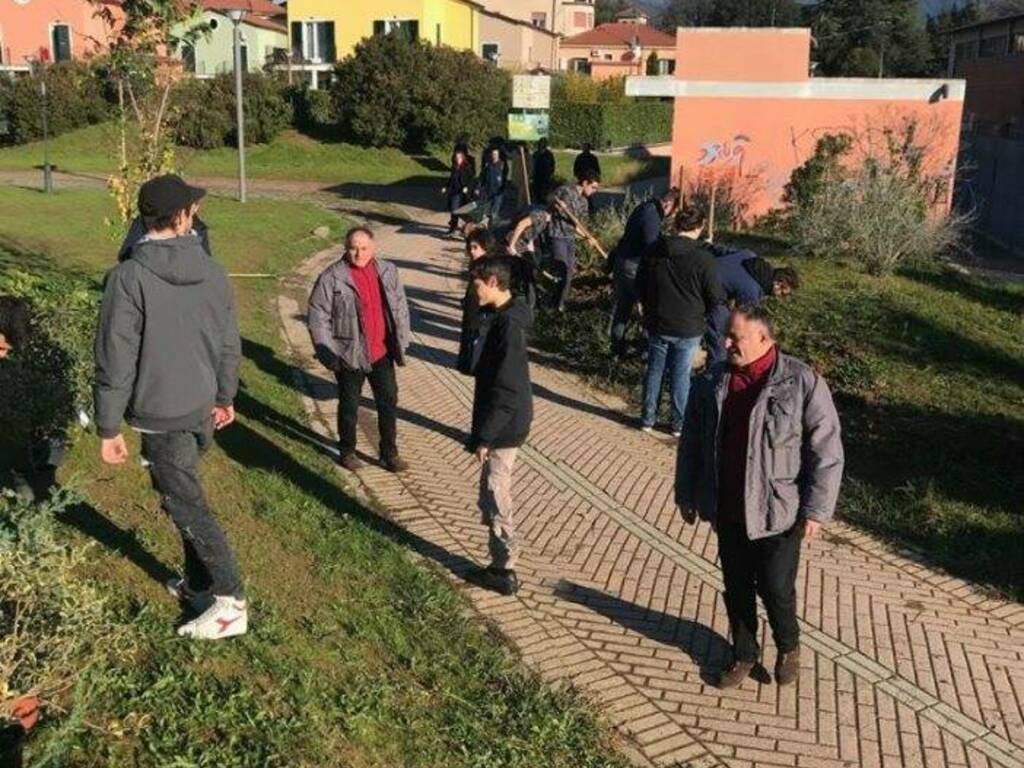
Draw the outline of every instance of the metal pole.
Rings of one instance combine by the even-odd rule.
[[[41,79],[42,120],[44,161],[43,165],[44,185],[44,191],[47,193],[52,193],[53,189],[52,173],[49,159],[48,142],[48,138],[47,91],[45,79]]]
[[[247,200],[246,187],[244,121],[243,100],[243,79],[241,55],[241,34],[240,21],[236,20],[234,24],[234,52],[236,96],[236,113],[239,168],[239,201],[244,204]]]

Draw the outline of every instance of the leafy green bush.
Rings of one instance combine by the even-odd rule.
[[[91,408],[92,342],[98,311],[98,294],[87,281],[57,274],[41,275],[12,270],[0,276],[0,294],[25,298],[31,307],[30,326],[25,348],[15,350],[0,366],[0,423],[4,424],[3,439],[23,442],[33,438],[62,435],[80,411],[88,412]]]
[[[212,106],[210,101],[211,89],[208,81],[188,78],[184,80],[176,86],[173,95],[172,107],[175,111],[175,119],[171,122],[175,127],[175,142],[179,145],[199,149],[211,149],[224,146],[233,126],[233,122],[227,110]]]
[[[312,90],[306,87],[297,88],[293,87],[288,90],[288,96],[293,109],[295,126],[300,130],[318,136],[329,134],[337,130],[338,112],[334,99],[334,94],[327,90]]]
[[[42,75],[34,75],[17,79],[6,87],[0,99],[0,107],[4,112],[0,122],[6,122],[8,140],[14,143],[23,143],[40,139],[43,135],[43,100],[41,96],[41,86],[44,81],[47,89],[46,110],[49,134],[54,136],[107,119],[110,114],[109,104],[105,98],[103,84],[95,68],[83,62],[64,62],[47,67]]]
[[[210,149],[237,143],[235,110],[236,104],[234,75],[222,74],[210,80],[185,79],[175,87],[172,106],[175,111],[175,140],[181,145],[201,149]],[[243,102],[247,143],[256,144],[270,143],[282,131],[290,126],[293,116],[292,106],[283,84],[278,77],[251,72],[245,76],[243,84]]]
[[[586,143],[601,149],[639,144],[662,143],[671,140],[673,105],[667,102],[628,101],[613,103],[581,103],[553,101],[551,112],[551,142],[556,147],[580,147]]]
[[[43,504],[29,505],[8,492],[0,496],[0,715],[5,703],[18,696],[30,693],[46,697],[70,686],[83,671],[105,656],[125,654],[130,639],[116,622],[101,591],[77,574],[87,555],[86,548],[70,546],[60,541],[55,532],[54,515],[81,501],[74,493],[64,488]]]
[[[354,53],[338,65],[332,91],[338,112],[338,124],[342,134],[356,142],[374,146],[392,146],[415,150],[450,144],[460,135],[465,135],[471,143],[479,144],[496,135],[505,135],[510,104],[510,78],[507,73],[481,60],[471,52],[431,45],[419,40],[411,42],[394,35],[371,37],[358,44]]]

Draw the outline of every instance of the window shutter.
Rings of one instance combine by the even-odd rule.
[[[409,32],[408,35],[410,41],[413,42],[417,41],[419,38],[419,20],[413,20],[408,22],[408,28]]]
[[[373,36],[384,36],[386,33],[386,26],[384,20],[375,20],[373,23]]]
[[[291,22],[291,32],[292,54],[295,59],[300,60],[304,59],[303,47],[302,22]]]
[[[324,37],[321,48],[323,60],[327,62],[336,62],[335,33],[335,23],[332,21],[323,23],[322,27],[324,31]]]

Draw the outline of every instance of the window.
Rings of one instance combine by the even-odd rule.
[[[1014,34],[1012,39],[1010,53],[1014,55],[1024,54],[1024,33],[1020,32]]]
[[[500,55],[500,46],[496,43],[483,43],[482,48],[482,58],[487,61],[497,63]]]
[[[336,61],[335,48],[335,29],[334,22],[328,21],[307,21],[305,22],[292,22],[291,28],[292,38],[292,51],[295,59],[312,63],[328,63]]]
[[[531,16],[531,22],[534,27],[543,29],[547,29],[547,14],[543,12],[534,12]]]
[[[392,19],[388,20],[378,20],[373,22],[373,34],[376,36],[382,36],[390,34],[395,34],[399,37],[411,42],[415,41],[419,39],[419,21],[414,19]]]
[[[215,18],[211,18],[208,23],[211,30],[216,30],[219,26],[219,20]]]
[[[240,46],[241,72],[248,72],[248,50],[247,45],[243,43]]]
[[[676,62],[674,60],[666,59],[660,59],[657,63],[657,74],[662,76],[669,75],[673,75],[675,71],[675,66]]]
[[[955,60],[958,62],[968,61],[977,58],[977,47],[978,45],[976,40],[972,40],[961,42],[956,44],[954,51]]]
[[[51,48],[53,61],[57,62],[68,61],[72,58],[71,49],[70,27],[65,24],[56,24],[52,26],[51,40],[52,44]]]
[[[194,46],[190,44],[183,44],[181,48],[181,57],[184,71],[194,74],[196,73],[196,52]]]
[[[979,48],[979,56],[985,58],[1002,56],[1007,53],[1007,46],[1008,40],[1007,36],[999,36],[997,37],[984,38],[981,42]]]
[[[590,74],[590,63],[588,59],[580,58],[569,59],[568,66],[569,70],[581,74]]]
[[[590,15],[586,12],[576,11],[573,16],[573,25],[577,28],[581,27],[585,28],[589,28],[589,21]]]

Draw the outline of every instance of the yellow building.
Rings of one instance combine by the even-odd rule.
[[[313,87],[326,83],[335,62],[351,54],[357,43],[367,37],[395,32],[432,43],[478,52],[480,36],[480,10],[484,7],[474,0],[290,0],[287,5],[292,47],[292,67],[307,73]]]

